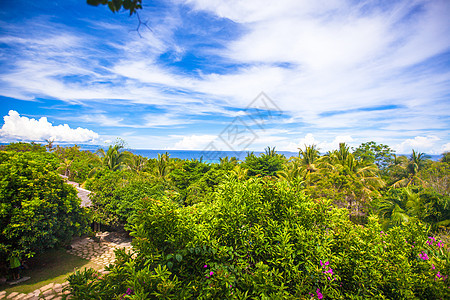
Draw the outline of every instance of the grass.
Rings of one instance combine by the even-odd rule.
[[[74,272],[76,269],[93,268],[98,270],[102,267],[90,261],[68,253],[63,249],[54,249],[38,255],[28,261],[29,270],[22,270],[21,275],[32,277],[27,281],[13,286],[5,285],[0,285],[0,291],[5,290],[8,294],[14,292],[23,293],[27,294],[41,287],[53,282],[56,283],[62,283],[66,281],[67,276]]]

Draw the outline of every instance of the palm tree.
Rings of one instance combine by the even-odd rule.
[[[56,140],[54,139],[45,139],[45,140],[47,143],[46,147],[47,147],[49,151],[52,151],[54,141]]]
[[[147,164],[148,159],[139,155],[133,155],[129,160],[129,166],[132,171],[136,173],[139,173],[144,170]]]
[[[248,169],[244,168],[240,165],[236,165],[233,170],[230,171],[235,175],[238,180],[243,180],[247,177]]]
[[[379,205],[380,214],[386,221],[385,226],[399,225],[400,224],[409,222],[411,219],[406,210],[405,201],[400,197],[391,198],[382,200]]]
[[[386,219],[385,226],[399,225],[403,223],[407,223],[413,220],[422,219],[426,218],[428,214],[428,210],[426,206],[421,199],[419,194],[416,193],[408,187],[401,190],[400,189],[400,193],[393,193],[393,195],[384,199],[380,201],[379,208],[380,213],[383,218]]]
[[[350,152],[349,146],[344,143],[339,143],[339,150],[333,152],[334,159],[342,165],[345,165],[352,156],[353,158],[353,156]]]
[[[402,187],[407,186],[414,185],[418,182],[422,182],[418,175],[421,170],[425,164],[427,157],[424,153],[418,153],[414,150],[412,150],[412,154],[408,162],[404,163],[399,166],[406,171],[407,174],[405,178],[400,179],[393,184],[393,187]]]
[[[70,177],[70,168],[72,164],[73,160],[70,160],[66,158],[63,158],[63,160],[60,164],[60,165],[59,169],[64,170],[64,176]]]
[[[271,157],[273,157],[277,155],[277,152],[275,151],[275,147],[271,148],[270,147],[269,145],[265,150],[265,155]]]
[[[115,171],[120,170],[126,167],[130,156],[128,153],[124,152],[120,152],[120,149],[124,147],[121,146],[117,144],[113,146],[109,146],[108,150],[105,152],[104,148],[97,149],[96,153],[99,157],[104,167],[108,168],[110,170]]]
[[[301,173],[301,168],[300,170],[299,164],[297,160],[294,160],[284,164],[283,170],[278,171],[277,174],[280,179],[285,180],[290,182],[299,177]]]
[[[316,145],[306,146],[305,144],[305,150],[301,149],[299,149],[299,154],[297,158],[295,158],[298,162],[299,163],[299,167],[304,174],[304,178],[305,178],[310,174],[314,172],[318,171],[318,165],[320,162],[320,154],[319,149],[316,148]]]
[[[164,153],[166,154],[162,154],[162,155],[158,153],[158,157],[156,163],[156,176],[161,179],[164,180],[165,180],[167,175],[169,172],[169,166],[170,154],[167,152]]]
[[[400,156],[395,155],[397,154],[393,154],[394,158],[392,164],[394,166],[399,166],[405,164],[407,161],[407,157],[402,155]]]
[[[345,198],[351,210],[354,204],[353,201],[356,200],[357,208],[357,213],[359,213],[359,204],[364,201],[373,199],[374,194],[379,194],[379,188],[384,187],[386,182],[379,176],[379,168],[374,164],[369,164],[365,163],[361,160],[357,160],[349,150],[349,147],[344,143],[340,143],[339,149],[328,153],[323,159],[323,172],[328,171],[335,174],[342,179],[337,182],[346,182],[344,190],[346,194]],[[334,187],[339,191],[342,187]]]

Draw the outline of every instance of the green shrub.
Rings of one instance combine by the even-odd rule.
[[[87,228],[87,220],[85,212],[80,206],[80,200],[74,187],[64,183],[63,179],[55,172],[57,165],[52,154],[44,152],[38,155],[32,152],[6,152],[0,151],[0,259],[13,255],[23,258],[32,256],[36,253],[55,246],[68,243],[74,235],[83,234]]]
[[[135,254],[119,254],[120,260],[109,269],[110,273],[96,283],[98,294],[111,298],[144,299],[234,299],[309,299],[321,296],[328,299],[365,299],[369,298],[388,299],[444,299],[450,296],[448,287],[449,257],[447,249],[438,241],[434,241],[428,237],[428,228],[419,223],[399,226],[383,232],[378,217],[370,217],[367,226],[356,225],[349,221],[347,210],[332,207],[329,201],[311,200],[286,181],[279,182],[264,178],[242,182],[231,180],[220,185],[210,200],[190,206],[184,207],[167,197],[160,200],[145,198],[140,200],[131,224]],[[77,288],[83,291],[91,287],[77,283]]]

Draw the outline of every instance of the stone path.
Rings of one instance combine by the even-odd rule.
[[[106,266],[115,261],[115,257],[114,250],[121,248],[125,248],[127,250],[131,249],[131,242],[122,242],[118,243],[110,242],[103,241],[97,242],[89,238],[85,238],[72,244],[72,249],[67,251],[69,253],[89,260],[97,264],[102,266]]]
[[[6,291],[0,292],[0,299],[24,299],[35,300],[44,299],[48,300],[52,299],[55,300],[62,299],[64,294],[65,295],[69,294],[68,290],[63,292],[63,288],[67,286],[70,283],[66,282],[61,284],[50,283],[28,294],[19,293],[15,292],[6,295]]]
[[[124,248],[127,250],[131,250],[131,242],[113,234],[105,233],[97,234],[97,238],[99,238],[101,242],[97,242],[90,238],[78,239],[72,243],[72,249],[67,250],[68,253],[87,259],[103,267],[108,265],[114,262],[115,258],[114,250],[120,248]],[[14,292],[7,295],[5,291],[0,291],[0,299],[11,299],[16,300],[20,299],[39,300],[43,299],[48,300],[52,299],[55,300],[62,299],[64,294],[68,295],[69,291],[63,292],[64,287],[68,286],[69,282],[65,282],[62,284],[51,283],[36,290],[28,294],[21,294]],[[105,269],[100,269],[100,273],[106,273]],[[70,300],[70,295],[66,298]]]

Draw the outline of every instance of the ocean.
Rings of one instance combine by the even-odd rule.
[[[246,151],[237,152],[233,151],[209,151],[187,150],[145,150],[127,149],[134,154],[143,156],[149,158],[157,158],[158,154],[162,154],[168,152],[171,158],[187,159],[191,160],[192,159],[201,159],[205,162],[210,163],[216,163],[220,162],[220,158],[229,157],[227,158],[235,157],[239,160],[244,160],[248,152]],[[281,151],[277,151],[278,154],[281,154],[288,158],[292,156],[297,156],[298,152]],[[263,152],[258,152],[254,151],[253,153],[258,156]]]
[[[252,151],[245,151],[238,152],[230,151],[209,151],[187,150],[147,150],[127,149],[134,154],[143,156],[149,158],[157,158],[158,154],[162,154],[168,152],[171,158],[188,159],[201,159],[205,162],[212,163],[216,163],[220,162],[220,158],[229,157],[227,158],[235,157],[239,160],[243,161],[247,155],[247,153]],[[298,156],[298,152],[282,151],[275,151],[279,154],[281,154],[288,158],[295,156]],[[431,160],[436,161],[442,158],[442,155],[428,155]],[[257,157],[264,152],[253,151],[253,152]],[[410,155],[406,154],[400,154],[406,156],[409,158]]]
[[[171,158],[188,159],[195,159],[199,160],[201,159],[205,162],[212,163],[216,163],[220,162],[220,158],[229,157],[227,158],[235,157],[239,160],[243,161],[247,155],[248,151],[242,151],[238,152],[232,151],[211,151],[189,150],[157,150],[135,149],[126,149],[134,154],[149,158],[157,158],[158,154],[162,154],[168,152]],[[94,152],[102,146],[95,145],[83,144],[77,144],[80,146],[80,150],[88,150]],[[278,151],[276,152],[283,155],[287,158],[294,156],[298,156],[298,152],[282,151]],[[434,161],[437,161],[442,158],[442,155],[428,155],[429,158]],[[253,151],[254,154],[258,156],[265,152],[257,151]],[[65,146],[69,147],[74,145],[72,144],[62,144],[59,146]],[[404,155],[409,158],[411,154],[397,154],[400,155]],[[0,143],[0,144],[5,145],[9,143]],[[105,150],[108,148],[103,146]]]

